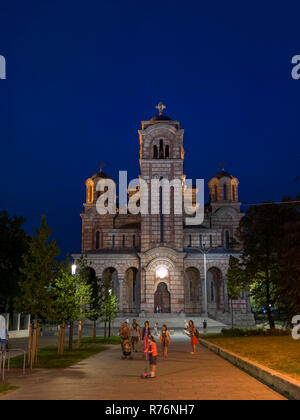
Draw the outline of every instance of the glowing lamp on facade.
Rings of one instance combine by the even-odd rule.
[[[76,264],[72,264],[72,268],[71,266],[72,271],[72,275],[75,275],[76,273],[76,268],[77,268]]]
[[[168,275],[168,269],[164,266],[159,266],[158,268],[157,266],[156,272],[156,276],[161,279],[166,278]]]

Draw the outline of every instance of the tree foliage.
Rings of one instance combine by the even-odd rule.
[[[87,268],[88,266],[84,256],[79,261],[79,271],[74,275],[71,274],[70,258],[67,256],[65,263],[62,264],[55,278],[53,291],[54,303],[54,311],[57,320],[60,321],[64,320],[67,321],[74,322],[82,318],[90,317],[91,313],[90,307],[92,292],[92,286],[88,283],[89,277]]]
[[[51,230],[47,225],[45,216],[41,216],[41,227],[36,230],[36,235],[31,236],[29,242],[29,251],[23,255],[23,266],[21,269],[22,278],[19,283],[20,291],[20,296],[16,301],[17,308],[20,312],[29,313],[36,317],[50,317],[52,313],[53,303],[53,291],[52,287],[56,274],[58,266],[56,259],[60,252],[55,240],[50,240]]]
[[[237,235],[243,246],[243,251],[240,259],[232,258],[228,269],[229,289],[233,290],[248,287],[255,303],[256,309],[264,307],[268,315],[269,323],[271,328],[275,328],[271,307],[281,307],[285,305],[292,312],[296,310],[300,295],[299,259],[299,225],[300,221],[298,212],[295,206],[285,205],[277,205],[273,203],[264,203],[263,205],[250,207],[245,216],[241,219]]]
[[[229,299],[237,299],[240,295],[247,287],[247,280],[245,276],[245,272],[242,267],[239,259],[230,255],[229,266],[227,273],[227,292]]]
[[[100,316],[101,318],[104,295],[104,288],[102,282],[95,274],[94,270],[90,270],[88,281],[89,286],[90,284],[91,292],[91,297],[89,305],[89,313],[88,318],[93,321],[97,321]]]
[[[285,212],[289,215],[283,221],[281,225],[281,232],[278,250],[279,270],[278,293],[283,303],[287,309],[288,315],[290,320],[295,314],[300,314],[300,222],[299,205],[296,203],[285,205]]]
[[[23,265],[23,255],[28,251],[28,237],[22,228],[22,227],[26,220],[22,217],[10,217],[6,211],[1,211],[0,214],[0,313],[13,311],[13,305],[14,299],[20,294],[19,284],[21,277],[20,269]]]
[[[105,336],[106,338],[106,327],[108,323],[109,329],[109,334],[108,334],[110,337],[111,328],[111,324],[113,320],[117,317],[118,311],[118,301],[116,295],[112,292],[111,285],[104,284],[102,304],[101,317],[102,322],[104,322]]]

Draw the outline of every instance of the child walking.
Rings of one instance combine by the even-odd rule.
[[[162,327],[162,328],[160,336],[160,342],[162,346],[163,357],[166,358],[167,358],[168,347],[170,343],[170,335],[166,325],[164,324]]]
[[[148,338],[149,347],[148,348],[149,359],[150,369],[150,373],[148,376],[148,378],[153,378],[156,376],[157,356],[158,355],[157,350],[157,346],[154,338],[151,334]]]

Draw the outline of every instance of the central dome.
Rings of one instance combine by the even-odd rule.
[[[170,121],[172,119],[164,115],[156,115],[158,116],[154,116],[153,119],[152,117],[150,121],[166,121],[166,120]]]

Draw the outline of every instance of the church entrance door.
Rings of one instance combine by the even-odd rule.
[[[159,312],[166,313],[170,313],[171,311],[170,296],[166,283],[162,282],[158,284],[157,289],[154,296],[154,312],[157,312],[157,307],[159,311]]]

